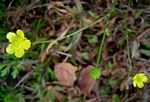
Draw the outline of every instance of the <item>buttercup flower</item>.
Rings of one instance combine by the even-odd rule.
[[[24,36],[24,32],[22,30],[18,29],[16,32],[16,35],[14,32],[10,32],[6,34],[8,35],[5,37],[9,40],[10,44],[7,46],[6,51],[8,54],[12,54],[15,53],[15,56],[20,58],[21,57],[24,55],[24,50],[28,50],[31,46],[31,44],[30,40],[29,40]]]
[[[133,85],[134,87],[143,88],[144,86],[144,82],[147,82],[148,81],[148,77],[143,73],[140,73],[136,74],[133,78]]]

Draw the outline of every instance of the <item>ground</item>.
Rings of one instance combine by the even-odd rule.
[[[149,0],[1,0],[0,3],[0,78],[0,102],[135,102],[150,102],[150,85],[149,81],[150,71],[150,4]],[[24,53],[18,58],[15,53],[10,54],[6,49],[12,43],[8,37],[7,38],[9,32],[16,33],[17,29],[23,31],[25,38],[21,41],[29,39],[31,43],[31,46],[28,45],[29,49],[24,49]],[[19,46],[17,50],[19,52],[24,43],[20,43],[20,40],[17,40],[14,47]],[[140,88],[133,85],[134,81],[138,85],[142,83],[144,85]],[[139,78],[135,77],[137,75],[144,75]]]

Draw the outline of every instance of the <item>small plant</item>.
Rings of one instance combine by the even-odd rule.
[[[25,100],[22,90],[18,89],[15,89],[11,87],[1,87],[0,90],[1,90],[0,93],[0,102],[25,102]]]
[[[15,52],[15,56],[18,58],[21,58],[24,54],[25,53],[24,50],[28,50],[31,46],[31,44],[30,40],[29,40],[25,37],[24,32],[20,29],[19,28],[16,32],[16,34],[13,32],[11,32],[7,33],[6,37],[9,41],[11,43],[7,46],[6,51],[9,54],[14,54]],[[83,27],[75,32],[72,33],[60,39],[56,39],[54,42],[56,41],[56,42],[70,37],[75,35],[84,30],[90,27],[99,22],[100,19],[99,19],[94,22],[90,24]],[[10,71],[11,66],[5,65],[7,66],[0,66],[0,70],[2,71],[1,76],[3,77],[7,75]],[[19,73],[20,69],[14,68],[13,72],[11,74],[13,77],[15,79]],[[53,42],[52,41],[53,40],[49,40],[45,41],[37,42],[32,42],[32,44],[47,43]]]
[[[95,80],[99,78],[101,74],[101,70],[99,69],[97,68],[99,68],[99,64],[101,56],[104,43],[104,42],[106,38],[106,36],[109,36],[109,29],[107,28],[105,28],[103,34],[102,41],[99,48],[98,57],[97,61],[96,66],[95,68],[91,69],[90,74],[91,78]]]
[[[0,64],[0,77],[4,78],[10,73],[13,79],[14,79],[18,76],[20,71],[22,71],[24,67],[22,66],[24,65],[19,62],[21,61],[8,61],[10,62],[6,62],[2,64]]]

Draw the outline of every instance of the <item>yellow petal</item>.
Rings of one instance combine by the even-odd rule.
[[[133,81],[133,86],[136,87],[136,83],[137,85],[136,81]]]
[[[24,32],[21,30],[19,29],[15,32],[17,33],[17,37],[21,39],[24,39]]]
[[[143,73],[139,73],[138,76],[141,77],[145,76],[145,74]]]
[[[144,76],[143,78],[143,82],[147,82],[148,80],[147,76]]]
[[[8,54],[12,54],[16,51],[15,50],[12,44],[9,44],[7,48],[6,47],[6,51]]]
[[[7,34],[6,38],[10,41],[8,42],[12,42],[15,41],[16,37],[16,34],[12,32],[7,33]]]
[[[137,78],[137,73],[133,78],[133,80],[136,80]]]
[[[25,50],[27,50],[31,47],[31,43],[30,40],[24,40],[23,45],[22,45]]]
[[[18,48],[17,50],[16,48],[15,55],[15,56],[19,58],[23,56],[24,55],[24,51],[23,48]]]
[[[144,86],[143,82],[138,82],[140,83],[137,83],[138,88],[143,88]]]

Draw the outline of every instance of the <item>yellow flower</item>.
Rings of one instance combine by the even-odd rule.
[[[10,44],[7,46],[6,51],[8,54],[12,54],[15,53],[15,56],[20,58],[21,57],[24,55],[24,50],[28,50],[31,46],[31,44],[30,40],[29,40],[24,36],[24,32],[22,30],[18,29],[16,32],[16,34],[12,32],[7,33],[6,39],[7,38],[9,40]]]
[[[134,87],[143,88],[144,86],[144,82],[147,82],[148,81],[148,77],[143,73],[140,73],[136,74],[133,78],[133,85]]]

